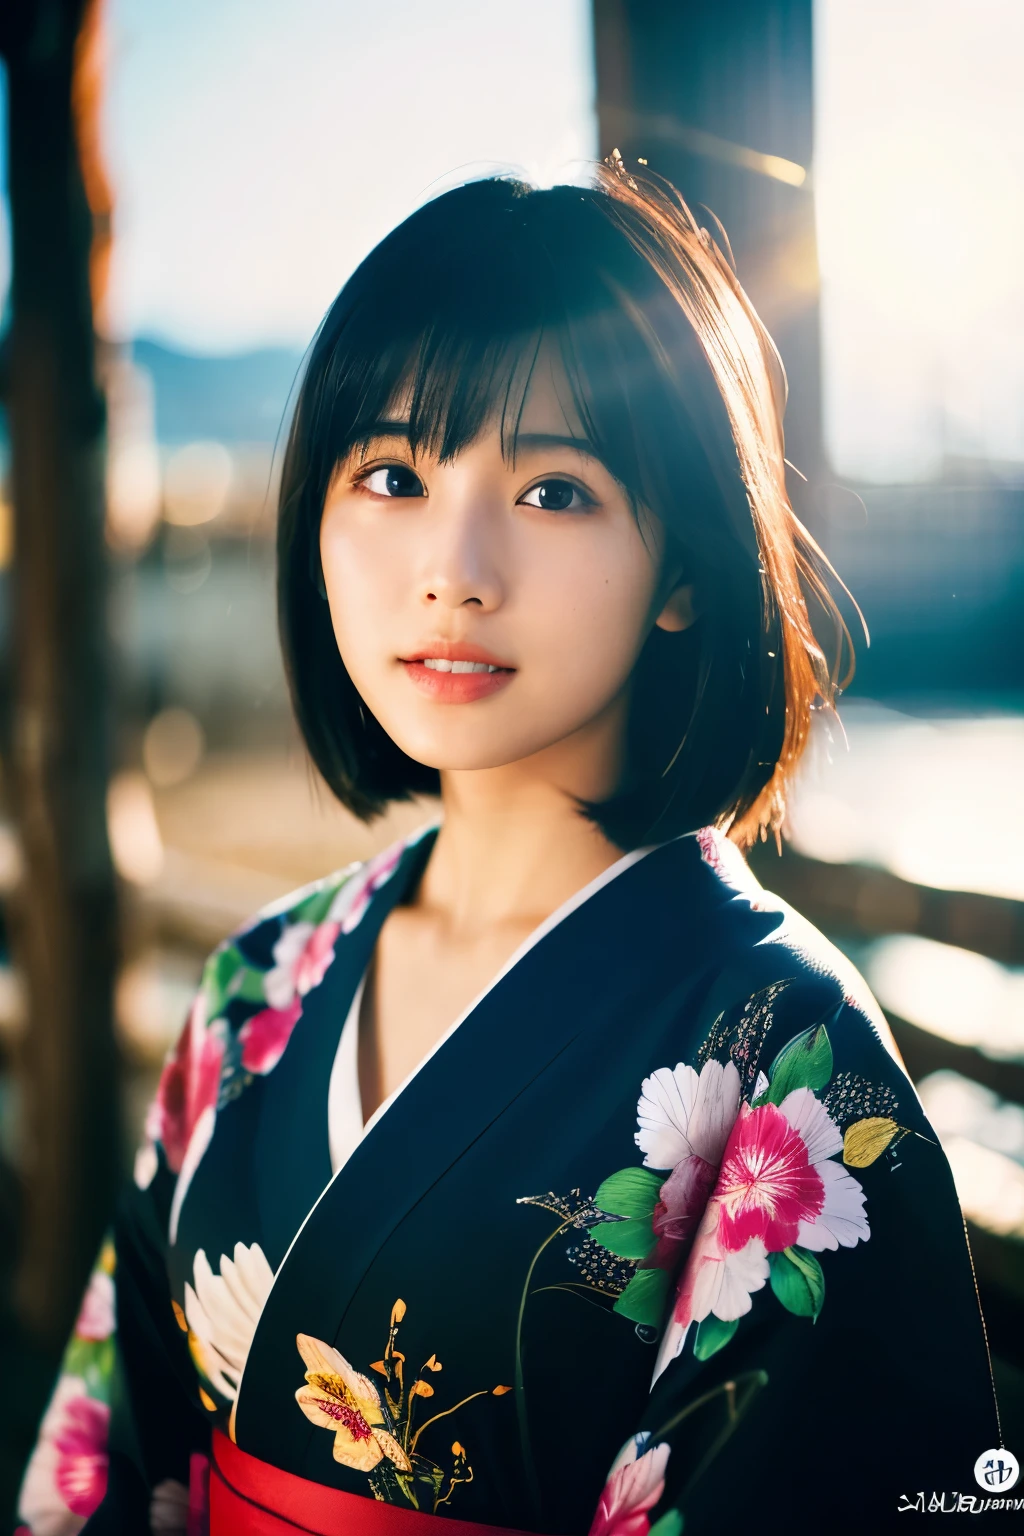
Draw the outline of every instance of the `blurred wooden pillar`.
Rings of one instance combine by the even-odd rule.
[[[19,1065],[24,1108],[25,1183],[17,1298],[21,1319],[44,1344],[56,1346],[73,1320],[77,1297],[111,1209],[120,1166],[118,1065],[111,1020],[117,949],[116,891],[105,826],[110,726],[104,526],[104,402],[97,379],[93,305],[102,290],[109,237],[109,201],[98,155],[98,0],[38,0],[5,9],[0,38],[8,69],[9,186],[12,233],[11,323],[6,375],[14,503],[12,792],[25,870],[10,914],[15,959],[27,985],[28,1025]]]
[[[645,157],[651,169],[675,183],[693,209],[702,204],[721,220],[730,239],[740,277],[780,348],[790,381],[790,406],[787,416],[787,456],[815,480],[822,463],[817,255],[810,171],[813,142],[812,0],[593,0],[601,154],[619,146],[628,166]]]

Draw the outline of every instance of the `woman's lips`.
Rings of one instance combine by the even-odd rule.
[[[489,696],[505,687],[515,675],[515,668],[496,667],[484,662],[452,660],[445,658],[416,658],[402,661],[403,668],[410,680],[421,693],[435,702],[452,704],[473,702]],[[434,665],[428,665],[428,661],[434,661]]]

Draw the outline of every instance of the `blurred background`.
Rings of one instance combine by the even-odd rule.
[[[952,1166],[968,1223],[1011,1450],[1024,1448],[1024,271],[1024,9],[1017,0],[461,0],[290,0],[21,0],[0,18],[3,114],[0,241],[0,1530],[90,1262],[167,1046],[179,1030],[206,951],[264,901],[368,852],[425,817],[415,805],[368,830],[333,805],[307,765],[290,718],[276,642],[273,590],[274,487],[282,430],[305,347],[335,292],[373,244],[426,197],[467,176],[512,168],[541,183],[580,179],[589,160],[619,146],[628,165],[642,158],[725,224],[741,276],[778,342],[790,377],[789,445],[795,502],[859,602],[871,632],[836,730],[818,732],[782,849],[755,849],[754,868],[850,953],[878,995]]]

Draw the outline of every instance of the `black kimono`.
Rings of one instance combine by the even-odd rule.
[[[459,1521],[567,1536],[671,1536],[759,1529],[887,1530],[918,1492],[971,1491],[976,1457],[1000,1443],[992,1381],[964,1226],[948,1167],[875,1005],[852,967],[809,925],[757,884],[733,845],[710,829],[626,856],[545,921],[364,1130],[358,1110],[354,1039],[362,981],[384,918],[414,888],[435,840],[432,827],[366,864],[320,881],[264,912],[211,955],[187,1027],[164,1071],[131,1189],[92,1283],[22,1493],[22,1518],[34,1536],[201,1528],[202,1476],[215,1425],[249,1455],[316,1485]]]

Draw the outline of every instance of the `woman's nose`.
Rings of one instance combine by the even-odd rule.
[[[454,609],[469,605],[488,611],[498,608],[503,597],[500,554],[495,531],[485,510],[480,508],[442,521],[428,547],[419,586],[421,599],[426,605]]]

